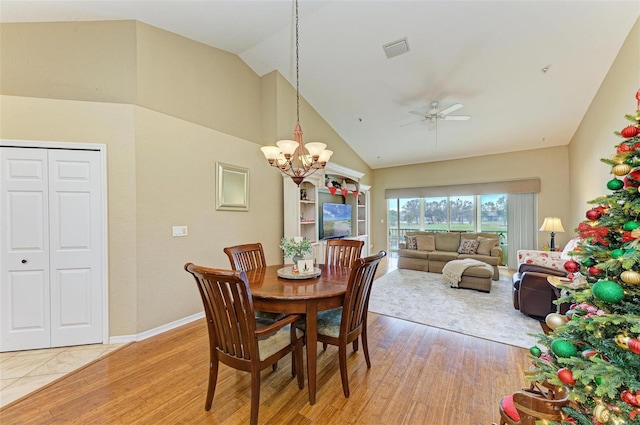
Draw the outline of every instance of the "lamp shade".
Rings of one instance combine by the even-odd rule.
[[[563,232],[565,231],[562,225],[561,221],[559,217],[545,217],[542,225],[539,231],[554,232]]]

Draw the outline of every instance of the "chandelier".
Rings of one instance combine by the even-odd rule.
[[[265,146],[260,148],[271,166],[276,167],[286,176],[290,177],[298,187],[304,179],[320,169],[324,169],[333,152],[326,149],[326,144],[318,142],[303,144],[302,137],[303,133],[299,122],[300,118],[299,72],[299,38],[298,34],[299,30],[298,17],[298,0],[295,0],[295,27],[296,93],[296,124],[294,130],[294,140],[281,140],[276,142],[276,146]]]

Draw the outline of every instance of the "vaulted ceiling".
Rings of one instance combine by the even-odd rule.
[[[633,25],[640,15],[640,1],[513,1],[299,0],[300,93],[372,168],[377,168],[555,146],[568,144]],[[0,22],[23,22],[134,19],[239,55],[259,76],[277,70],[295,85],[293,34],[294,9],[292,0],[256,1],[233,0],[49,1],[0,1]],[[458,103],[465,105],[449,115],[471,115],[468,121],[437,120],[437,125],[414,113],[430,111],[433,100],[439,102],[438,111]],[[383,46],[405,38],[409,51],[388,59]]]

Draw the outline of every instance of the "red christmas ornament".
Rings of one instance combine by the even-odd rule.
[[[557,375],[561,382],[562,382],[567,385],[574,385],[576,382],[573,376],[571,371],[565,368],[562,368],[558,370]]]
[[[575,273],[579,271],[580,269],[580,264],[577,262],[573,260],[569,260],[564,263],[564,268],[567,272],[571,273]]]
[[[588,268],[588,273],[592,276],[597,276],[601,274],[602,272],[602,270],[594,266]]]
[[[624,153],[632,151],[632,149],[631,145],[624,143],[621,144],[617,146],[616,152],[617,154]]]
[[[636,126],[627,126],[621,131],[621,135],[626,138],[632,138],[636,136],[640,131],[639,130]]]
[[[586,218],[592,221],[598,220],[601,217],[602,213],[597,209],[591,209],[586,212]]]
[[[632,338],[628,341],[627,345],[628,343],[629,350],[636,354],[640,354],[640,340],[636,338]]]
[[[624,231],[622,238],[622,242],[629,242],[634,240],[637,239],[633,236],[631,231],[626,231],[625,233]]]
[[[629,173],[624,179],[624,186],[625,188],[632,187],[636,187],[640,186],[640,170],[634,170]]]
[[[636,391],[635,394],[627,390],[625,390],[621,393],[620,397],[624,402],[632,406],[636,407],[640,407],[640,391]]]

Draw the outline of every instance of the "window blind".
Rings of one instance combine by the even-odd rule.
[[[539,193],[541,184],[539,178],[524,179],[507,181],[461,184],[457,185],[435,186],[412,188],[390,188],[385,190],[385,199],[410,198],[420,198],[444,196],[453,196],[474,195],[497,194]]]

